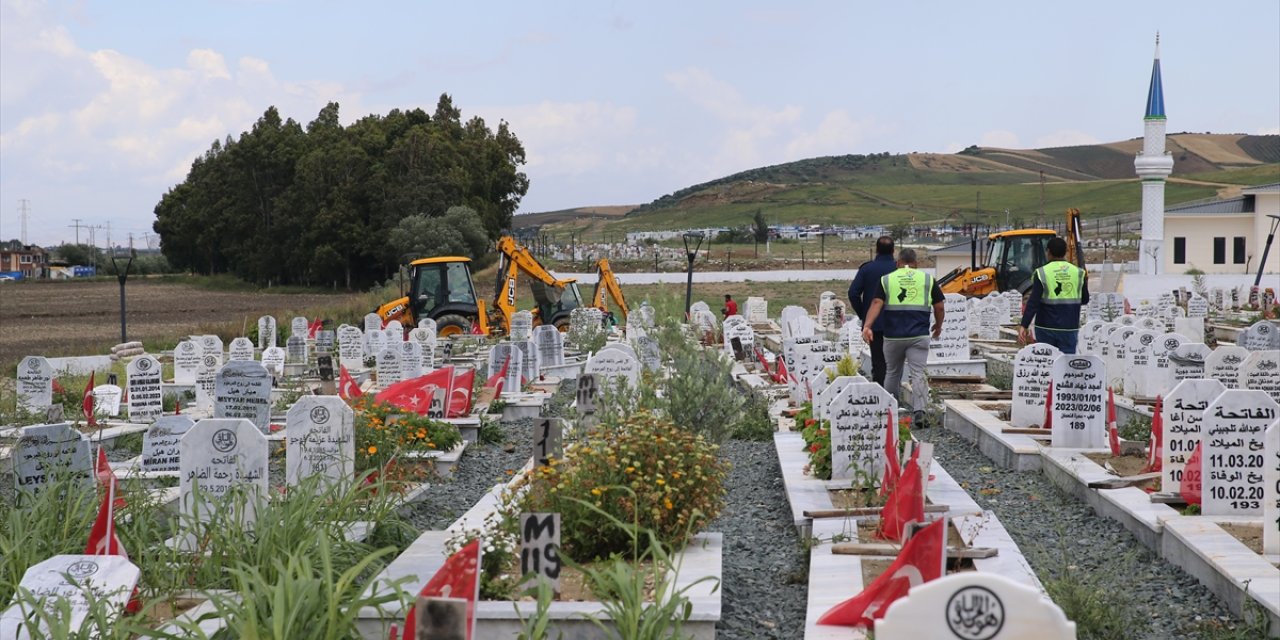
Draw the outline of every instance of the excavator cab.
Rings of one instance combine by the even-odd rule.
[[[994,266],[997,286],[999,291],[1008,291],[1013,290],[1024,294],[1030,287],[1035,269],[1047,263],[1047,243],[1056,235],[1053,231],[1037,229],[1025,229],[992,234],[986,265]]]
[[[470,332],[473,322],[480,318],[482,308],[478,303],[471,278],[470,259],[465,257],[449,256],[420,259],[411,262],[411,281],[408,295],[383,305],[376,312],[384,321],[399,320],[407,327],[415,325],[420,319],[431,318],[437,322],[437,331],[440,336],[456,335]]]

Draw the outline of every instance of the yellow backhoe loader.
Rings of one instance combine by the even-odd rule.
[[[1048,262],[1046,247],[1049,240],[1057,235],[1056,231],[1045,229],[1020,229],[990,234],[981,263],[978,259],[976,238],[973,242],[970,267],[959,267],[937,279],[943,293],[957,293],[970,297],[981,297],[993,293],[1013,290],[1024,294],[1030,287],[1033,272]],[[1072,207],[1066,213],[1067,260],[1082,268],[1086,266],[1080,240],[1080,212]]]

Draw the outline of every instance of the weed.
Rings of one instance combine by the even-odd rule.
[[[1118,432],[1120,437],[1126,440],[1133,441],[1148,441],[1150,437],[1152,419],[1136,414],[1132,414],[1123,424],[1118,427]]]

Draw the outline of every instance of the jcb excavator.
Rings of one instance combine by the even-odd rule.
[[[1033,272],[1048,262],[1047,243],[1058,234],[1051,229],[1020,229],[990,234],[981,264],[978,260],[976,238],[972,243],[971,267],[960,267],[937,279],[943,293],[958,293],[970,297],[981,297],[993,293],[1013,290],[1024,294],[1030,287]],[[1081,242],[1080,211],[1072,207],[1066,211],[1067,260],[1084,269],[1085,261]]]
[[[629,313],[629,309],[617,280],[606,258],[600,258],[596,264],[597,278],[592,300],[592,306],[599,309],[607,314],[610,313],[606,304],[606,295],[612,299],[617,308],[621,312],[621,316],[618,320],[624,321]]]
[[[583,304],[574,279],[559,279],[546,270],[527,249],[508,236],[503,236],[497,243],[500,259],[494,301],[489,307],[475,295],[469,258],[454,256],[425,258],[412,261],[408,295],[382,305],[375,311],[385,323],[396,319],[406,327],[413,327],[422,317],[436,320],[438,334],[443,337],[468,333],[486,335],[499,331],[509,334],[511,318],[516,311],[516,286],[520,273],[524,272],[534,279],[531,287],[538,307],[533,311],[535,324],[552,324],[563,331],[568,327],[570,311]]]

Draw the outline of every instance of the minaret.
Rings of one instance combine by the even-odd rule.
[[[1159,38],[1157,33],[1155,55],[1144,119],[1144,146],[1135,159],[1135,169],[1142,182],[1142,226],[1139,257],[1139,273],[1146,275],[1160,274],[1163,270],[1164,258],[1164,244],[1165,178],[1171,174],[1174,162],[1172,156],[1165,151],[1166,133],[1166,123],[1160,67]]]

